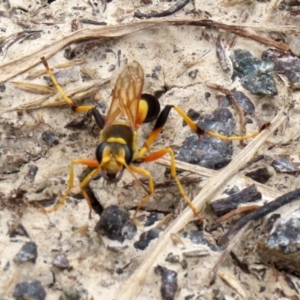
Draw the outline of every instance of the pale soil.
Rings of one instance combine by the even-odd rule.
[[[32,207],[23,207],[19,210],[5,207],[0,212],[0,299],[11,299],[15,284],[30,279],[39,279],[46,289],[48,299],[59,299],[63,287],[74,287],[83,293],[83,299],[114,299],[120,291],[126,289],[127,281],[141,263],[146,260],[150,252],[135,250],[132,241],[121,244],[97,236],[93,229],[99,218],[95,213],[92,220],[88,220],[88,208],[84,200],[78,203],[69,202],[57,212],[47,215]],[[287,101],[285,88],[281,83],[279,96],[260,98],[246,91],[237,83],[231,84],[231,73],[224,74],[216,57],[214,41],[218,35],[217,31],[182,25],[143,30],[114,40],[110,40],[82,55],[86,62],[75,68],[84,68],[95,75],[95,79],[115,79],[119,71],[117,52],[121,51],[120,57],[121,67],[133,60],[140,62],[146,75],[145,91],[151,92],[161,90],[165,85],[172,88],[160,98],[161,105],[176,104],[185,109],[192,108],[207,114],[217,108],[216,92],[206,87],[205,82],[210,81],[231,88],[236,87],[246,93],[256,105],[256,115],[252,119],[256,122],[247,125],[247,132],[252,132],[265,122],[271,121],[279,110]],[[0,115],[1,157],[0,192],[7,198],[10,193],[21,186],[28,191],[25,196],[28,201],[38,201],[50,199],[65,190],[70,160],[80,157],[93,157],[97,140],[88,129],[78,131],[78,139],[73,142],[67,138],[73,132],[63,127],[75,117],[67,107],[52,107],[25,111],[19,116],[16,111],[3,113],[8,109],[39,99],[40,95],[19,90],[12,82],[17,81],[29,82],[26,78],[33,69],[43,69],[42,63],[5,82],[5,91],[0,92]],[[214,285],[207,288],[207,277],[221,253],[211,251],[208,246],[194,244],[183,233],[178,233],[182,242],[175,245],[170,240],[146,275],[146,279],[136,299],[160,299],[161,278],[152,271],[158,263],[178,272],[179,290],[175,299],[182,299],[189,295],[196,295],[191,299],[213,299],[213,290],[218,290],[227,299],[280,299],[279,293],[275,294],[276,289],[283,291],[288,299],[297,293],[288,286],[284,276],[275,269],[264,265],[255,251],[258,232],[251,230],[234,249],[236,256],[249,266],[250,273],[246,274],[228,258],[221,268],[239,283],[245,294],[244,298],[218,277]],[[0,38],[24,30],[19,24],[28,26],[26,30],[44,30],[39,38],[12,44],[0,57],[0,73],[2,64],[30,53],[71,32],[71,22],[75,19],[84,18],[116,24],[136,21],[132,13],[137,9],[148,12],[169,7],[172,3],[153,0],[151,5],[143,5],[137,0],[128,1],[114,0],[108,4],[105,12],[100,4],[100,13],[94,14],[88,1],[80,0],[74,1],[58,0],[43,8],[38,1],[16,1],[10,1],[12,7],[21,7],[28,12],[18,12],[11,17],[0,17]],[[264,26],[297,25],[298,18],[294,20],[286,13],[276,11],[276,1],[228,6],[222,6],[220,1],[205,1],[195,0],[195,7],[201,19],[209,13],[215,21],[238,24],[242,23],[260,28],[265,33]],[[121,182],[115,187],[107,186],[98,181],[91,183],[96,194],[104,208],[114,203],[126,208],[135,207],[146,191],[136,184],[128,190],[123,188],[124,183],[131,183],[133,179],[129,174],[125,174]],[[298,92],[293,92],[294,107],[290,112],[286,127],[281,127],[276,138],[272,135],[256,154],[266,154],[274,157],[279,154],[291,155],[295,161],[299,161],[298,147],[292,144],[295,150],[281,146],[267,151],[267,145],[280,142],[285,145],[299,136],[298,114],[299,110]],[[35,264],[15,265],[12,258],[20,249],[24,239],[18,238],[13,243],[7,234],[7,221],[21,216],[20,221],[38,247],[38,257]],[[172,112],[170,118],[160,138],[155,143],[153,149],[159,149],[168,145],[179,145],[190,132],[187,126],[182,128],[182,119]],[[252,40],[233,36],[223,32],[221,37],[229,42],[235,38],[233,49],[247,49],[258,58],[268,47]],[[183,250],[207,250],[210,254],[203,258],[188,258],[188,267],[185,271],[180,265],[164,262],[168,252],[182,256]],[[180,198],[175,187],[161,190],[151,202],[151,207],[163,211],[173,200],[177,206]],[[279,193],[295,189],[298,185],[296,176],[277,174],[267,183],[276,190],[275,184],[285,185]],[[60,271],[52,267],[51,262],[56,253],[65,253],[73,269]],[[59,144],[49,149],[41,139],[41,133],[48,129],[59,135]],[[165,167],[153,162],[144,167],[151,172],[156,182],[164,182]],[[97,98],[109,105],[113,83],[100,89]],[[47,60],[51,67],[66,62],[62,50]],[[198,185],[185,187],[192,199],[206,183],[207,178]],[[196,17],[188,13],[195,8],[191,2],[173,17]],[[38,171],[33,183],[25,179],[30,164],[37,166]],[[244,187],[244,183],[234,179],[215,193],[214,200],[227,188],[234,185]],[[140,132],[141,141],[150,133],[151,125],[144,125]],[[73,233],[75,229],[88,224],[89,230],[83,235]],[[125,248],[118,254],[107,249],[107,245]],[[156,66],[162,66],[157,78],[150,76]],[[41,194],[34,192],[42,183],[48,185]],[[289,275],[299,290],[300,278]],[[187,74],[194,69],[199,70],[194,80]],[[45,80],[40,76],[30,82],[45,84]],[[82,83],[80,78],[78,82],[67,84],[66,90]],[[206,209],[202,212],[206,220],[211,218],[210,211]],[[265,103],[271,103],[272,110],[261,110]],[[197,230],[194,225],[187,225],[183,231]],[[94,25],[82,24],[79,28],[98,28]],[[216,237],[206,233],[207,239],[214,243]],[[257,269],[263,269],[266,273],[262,280]],[[204,97],[205,91],[212,94],[208,102]],[[234,155],[242,151],[236,142]],[[127,266],[119,276],[115,270]],[[6,5],[0,1],[0,10],[6,10]],[[53,281],[52,271],[55,275],[55,285],[47,288]],[[110,71],[111,65],[116,65],[116,71]],[[3,269],[9,260],[10,264],[8,270]],[[140,233],[146,229],[141,226],[137,229]],[[229,55],[233,51],[227,47],[226,51]],[[78,11],[73,7],[85,7]],[[237,113],[231,109],[238,121]],[[75,173],[80,174],[80,166]],[[266,195],[263,200],[271,200]]]

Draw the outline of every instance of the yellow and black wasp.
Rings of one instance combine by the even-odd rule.
[[[163,129],[172,108],[182,117],[194,132],[200,136],[205,134],[219,138],[223,140],[242,140],[256,136],[258,132],[243,137],[239,136],[228,137],[213,132],[201,130],[187,115],[183,110],[176,106],[166,105],[160,113],[160,105],[158,101],[155,97],[148,94],[142,94],[144,79],[144,73],[142,67],[138,62],[134,61],[126,66],[120,74],[116,82],[113,92],[112,100],[105,120],[94,106],[76,106],[71,99],[67,97],[57,82],[49,67],[45,58],[41,58],[47,72],[56,88],[64,99],[74,112],[78,112],[91,111],[97,124],[101,128],[99,143],[96,149],[95,159],[83,158],[74,159],[71,163],[69,174],[68,187],[59,202],[53,208],[43,211],[50,212],[56,211],[60,206],[64,204],[69,193],[74,184],[74,165],[79,164],[94,168],[80,183],[80,187],[82,194],[89,204],[91,217],[91,203],[88,195],[85,189],[92,178],[99,174],[109,183],[115,183],[120,180],[125,169],[131,173],[136,180],[136,173],[147,177],[149,181],[148,193],[139,203],[136,212],[145,204],[154,193],[154,182],[151,173],[143,168],[132,164],[135,162],[139,163],[155,161],[168,153],[170,155],[171,169],[171,174],[178,186],[180,193],[201,223],[202,218],[190,199],[186,194],[176,174],[176,169],[174,151],[170,148],[165,148],[153,153],[148,154],[150,147]],[[156,119],[156,122],[151,133],[139,150],[137,145],[138,129],[142,123],[149,122]]]

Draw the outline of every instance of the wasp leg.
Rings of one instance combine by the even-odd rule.
[[[138,212],[144,205],[154,193],[154,185],[153,178],[150,172],[142,168],[135,166],[131,165],[127,167],[130,171],[131,172],[140,174],[145,176],[148,177],[149,182],[148,184],[149,188],[148,195],[147,195],[139,202],[136,210],[134,214],[134,218],[136,216]]]
[[[134,160],[137,159],[137,160],[144,157],[148,151],[150,147],[156,139],[162,130],[166,122],[169,115],[169,113],[173,106],[169,105],[166,105],[158,117],[153,129],[148,138],[145,142],[142,147],[138,152],[138,154],[136,158],[134,158]]]
[[[43,58],[42,56],[41,60],[44,65],[46,69],[46,71],[55,87],[63,99],[64,99],[74,112],[79,112],[77,113],[88,111],[94,108],[93,107],[93,106],[88,105],[86,106],[76,106],[73,102],[65,93],[58,83],[49,66],[44,56]]]
[[[103,129],[105,122],[103,118],[95,107],[90,105],[80,106],[76,106],[73,102],[65,93],[58,83],[56,79],[48,65],[47,61],[43,56],[41,59],[46,69],[46,71],[53,83],[63,99],[64,99],[74,112],[80,113],[83,112],[87,111],[91,111],[96,123],[100,129]]]
[[[263,126],[261,130],[244,136],[233,136],[229,137],[213,132],[209,131],[205,131],[198,127],[181,108],[171,105],[166,105],[159,115],[152,131],[148,138],[134,159],[135,161],[142,162],[146,162],[155,160],[169,153],[171,157],[171,173],[173,178],[175,179],[181,194],[193,211],[198,218],[201,223],[203,220],[195,207],[185,193],[183,188],[177,176],[176,171],[175,159],[173,151],[170,147],[157,152],[145,157],[150,147],[158,136],[162,130],[166,122],[170,112],[172,108],[178,113],[195,133],[199,136],[201,136],[205,134],[214,137],[227,141],[232,140],[242,140],[255,137],[265,128]],[[148,200],[142,200],[144,204]]]
[[[218,138],[225,141],[238,140],[238,141],[246,139],[253,138],[259,134],[264,128],[262,126],[262,129],[251,134],[250,134],[243,136],[228,136],[230,137],[221,134],[210,131],[205,131],[199,128],[188,116],[182,109],[176,106],[173,106],[174,109],[184,120],[195,133],[200,136],[205,134],[210,136]]]
[[[54,212],[54,211],[58,210],[61,206],[65,204],[67,196],[74,185],[74,168],[75,164],[80,164],[95,168],[88,174],[82,182],[81,181],[80,187],[82,194],[88,203],[89,207],[89,217],[91,218],[92,207],[91,204],[90,200],[84,188],[89,182],[98,171],[99,173],[99,164],[96,160],[90,159],[76,159],[71,162],[71,164],[69,174],[68,187],[66,191],[64,193],[62,197],[52,208],[48,209],[41,207],[40,208],[43,212],[48,213]]]
[[[167,120],[169,113],[173,106],[167,105],[161,112],[157,120],[151,133],[141,149],[139,151],[137,155],[138,156],[133,159],[140,162],[148,162],[156,160],[161,157],[168,153],[170,154],[171,160],[171,175],[175,180],[179,189],[180,193],[187,203],[191,208],[194,213],[198,218],[200,223],[203,223],[203,220],[199,213],[195,207],[192,202],[186,194],[177,176],[176,169],[175,158],[173,150],[170,148],[163,149],[159,151],[149,155],[150,156],[145,157],[150,147],[162,130]],[[150,196],[143,198],[137,210],[145,203],[147,202]],[[186,116],[194,125],[196,128],[197,126],[188,118],[190,117]]]
[[[222,140],[228,141],[233,140],[242,140],[246,139],[253,138],[266,128],[268,127],[268,124],[262,126],[260,130],[248,135],[242,136],[231,136],[229,137],[224,135],[209,131],[205,131],[198,127],[181,108],[171,105],[166,105],[160,114],[154,126],[153,130],[147,140],[142,147],[139,152],[138,157],[143,157],[148,151],[150,147],[162,130],[166,122],[170,112],[172,108],[180,115],[189,126],[198,136],[207,135],[218,138]]]
[[[200,223],[203,223],[203,219],[192,202],[186,194],[177,176],[175,160],[175,156],[173,150],[170,148],[166,148],[149,155],[149,156],[140,159],[143,162],[147,162],[154,161],[162,157],[167,154],[171,155],[170,156],[171,176],[172,174],[172,176],[176,182],[180,193],[181,195],[190,207],[192,210],[194,214],[198,219]]]
[[[97,107],[93,107],[91,110],[91,112],[94,118],[97,125],[101,130],[103,129],[105,125],[105,121],[104,119],[96,108]]]

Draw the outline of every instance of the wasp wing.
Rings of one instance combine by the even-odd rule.
[[[137,129],[137,119],[139,107],[139,104],[143,87],[144,75],[143,69],[139,63],[135,61],[126,66],[123,71],[119,75],[114,88],[112,101],[107,115],[105,123],[105,128],[111,125],[120,119],[124,119],[127,125],[134,129]]]

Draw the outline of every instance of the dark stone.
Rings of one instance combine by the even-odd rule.
[[[99,233],[103,234],[110,239],[115,240],[122,242],[127,238],[132,238],[136,231],[136,227],[130,220],[129,213],[125,210],[115,205],[113,205],[106,208],[102,213],[101,217],[99,221],[96,225],[95,230]]]
[[[142,250],[146,249],[151,241],[154,239],[158,238],[159,234],[161,230],[162,229],[157,228],[153,228],[146,232],[144,232],[140,235],[140,239],[136,242],[134,243],[134,247],[137,249]]]
[[[159,77],[158,73],[159,74],[161,70],[162,69],[160,65],[157,66],[156,65],[152,72],[151,77],[158,80],[159,79],[158,75]]]
[[[0,85],[0,92],[5,92],[6,88],[6,87],[3,83],[1,84]]]
[[[248,114],[254,114],[255,112],[255,107],[253,103],[250,99],[250,98],[245,95],[244,93],[235,89],[232,89],[231,92],[232,94],[235,98],[237,102],[241,107],[243,110],[245,115]],[[230,106],[228,105],[232,105],[230,98],[227,96],[223,96],[218,99],[219,101],[219,106],[220,108]]]
[[[183,146],[181,147],[177,156],[177,159],[182,161],[216,170],[220,169],[230,163],[231,159],[233,153],[232,142],[225,142],[219,139],[207,136],[204,136],[200,138],[196,135],[188,136],[183,143]]]
[[[232,61],[233,67],[233,73],[232,78],[234,79],[238,77],[240,80],[242,86],[254,94],[267,95],[277,95],[277,90],[276,85],[274,79],[274,63],[267,61],[261,60],[252,56],[252,55],[248,50],[237,49],[230,57]]]
[[[204,167],[217,170],[227,165],[231,160],[233,152],[232,141],[223,141],[218,138],[203,135],[200,138],[196,135],[191,135],[185,139],[182,146],[179,151],[177,158],[179,160]],[[227,108],[222,108],[217,110],[212,114],[207,115],[198,122],[197,125],[201,130],[216,132],[227,136],[231,135],[235,126],[235,122],[231,113]]]
[[[293,164],[289,159],[282,157],[278,157],[274,159],[271,164],[274,169],[278,172],[283,173],[290,173],[299,172],[300,170],[297,165]]]
[[[162,299],[165,300],[173,300],[175,297],[176,293],[178,289],[177,277],[177,273],[162,266],[158,265],[159,266],[156,266],[154,270],[156,274],[160,274],[162,278],[162,282],[160,290],[161,291]]]
[[[35,263],[38,254],[37,251],[37,247],[35,243],[33,242],[26,242],[22,247],[20,251],[18,252],[14,258],[14,262],[18,263],[22,263],[30,261],[34,263]]]
[[[196,244],[200,244],[204,245],[207,244],[207,241],[205,237],[204,236],[203,232],[193,230],[189,232],[189,237],[192,242],[192,243]]]
[[[28,281],[17,284],[13,293],[13,297],[17,300],[29,300],[27,299],[34,300],[42,300],[46,299],[46,292],[42,285],[40,281]]]
[[[193,70],[189,72],[188,71],[188,76],[192,78],[193,79],[195,79],[196,78],[198,73],[198,69],[194,69],[196,70]]]
[[[19,235],[20,236],[24,236],[29,238],[29,235],[27,231],[23,225],[17,221],[15,220],[11,220],[7,222],[8,230],[8,234],[10,238],[13,238]]]
[[[148,214],[146,221],[144,225],[146,227],[151,226],[156,222],[159,220],[158,215],[157,213],[152,212],[149,216]]]
[[[55,133],[49,130],[47,130],[42,133],[42,140],[48,145],[46,146],[52,147],[56,145],[58,145],[59,141],[58,135]]]
[[[59,255],[58,255],[54,258],[52,262],[53,266],[54,266],[61,270],[68,269],[70,268],[70,265],[68,260],[66,256],[61,254]]]
[[[135,224],[130,220],[125,223],[123,228],[122,229],[122,235],[123,235],[125,239],[132,240],[135,235],[137,231],[137,228]]]
[[[233,186],[232,188],[224,190],[224,191],[223,193],[228,195],[230,196],[239,192],[240,190],[237,186]]]
[[[299,260],[300,250],[300,211],[299,209],[290,214],[280,218],[273,218],[275,222],[272,221],[270,227],[270,222],[267,222],[268,225],[262,230],[262,237],[258,244],[258,251],[264,262],[270,263],[280,269],[300,276],[300,264]]]
[[[259,168],[250,172],[245,173],[245,176],[249,177],[254,180],[261,183],[265,183],[273,176],[275,172],[273,168],[269,166],[265,167]]]
[[[269,49],[262,53],[262,59],[266,61],[270,61],[275,64],[274,65],[274,70],[280,74],[281,74],[287,77],[289,82],[292,89],[296,90],[300,89],[300,59],[296,56],[295,56],[288,52],[287,53],[274,49]]]
[[[172,263],[178,263],[180,262],[180,258],[179,255],[174,255],[173,253],[169,253],[166,258],[165,261]]]
[[[33,182],[38,171],[38,167],[34,165],[29,165],[28,168],[29,168],[27,173],[25,177],[27,179],[31,182]]]

